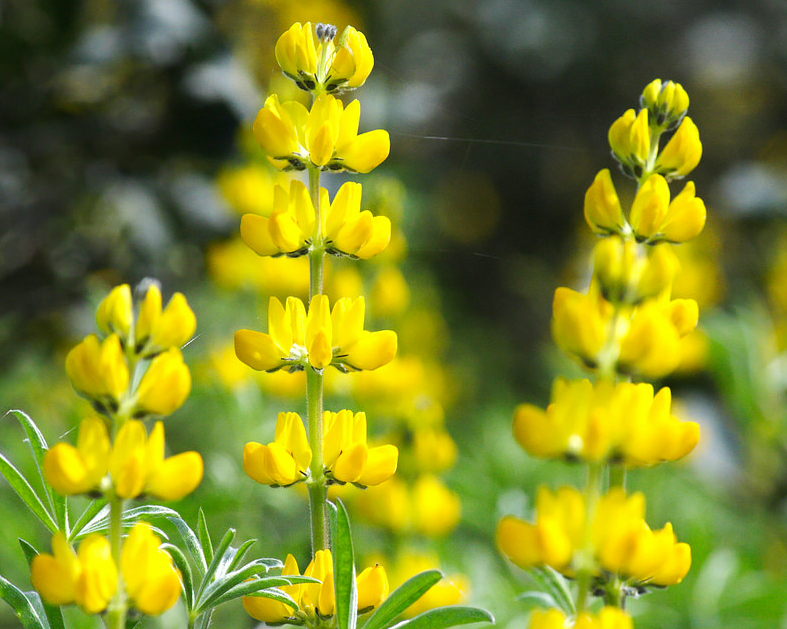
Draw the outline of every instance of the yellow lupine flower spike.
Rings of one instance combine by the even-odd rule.
[[[137,522],[124,542],[121,554],[121,571],[127,594],[133,606],[145,615],[158,615],[170,608],[177,602],[181,592],[180,578],[168,553],[160,547],[160,540],[152,531],[146,522]]]
[[[297,413],[280,412],[277,419],[274,441],[266,445],[250,442],[244,447],[243,460],[244,470],[249,477],[262,484],[277,486],[287,486],[307,478],[312,455],[302,420]]]

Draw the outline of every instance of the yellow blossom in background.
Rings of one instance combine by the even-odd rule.
[[[691,561],[688,544],[677,542],[669,524],[659,531],[652,531],[644,521],[644,498],[640,492],[628,496],[621,488],[614,488],[601,497],[591,523],[593,555],[596,567],[593,573],[599,576],[606,571],[635,586],[655,585],[664,586],[679,583],[688,571]],[[542,487],[539,491],[536,504],[536,521],[532,524],[511,516],[504,517],[497,526],[497,546],[512,562],[523,568],[542,565],[548,565],[568,576],[575,574],[578,553],[583,547],[586,513],[584,496],[575,488],[563,487],[554,493]]]
[[[309,110],[299,102],[293,101],[280,103],[276,94],[271,94],[256,117],[253,129],[255,137],[260,145],[268,154],[273,165],[284,170],[302,170],[310,166],[332,171],[370,172],[387,158],[390,148],[390,140],[386,130],[376,130],[358,134],[360,115],[360,103],[355,99],[345,108],[341,101],[327,94],[320,95]]]
[[[392,445],[385,445],[374,447],[367,447],[366,413],[361,412],[353,414],[350,410],[343,410],[337,413],[325,411],[323,415],[323,433],[325,474],[331,481],[341,483],[351,483],[362,487],[378,485],[387,480],[395,473],[398,461],[398,449]]]
[[[394,332],[387,330],[372,332],[363,329],[365,306],[364,297],[338,299],[331,311],[327,295],[316,295],[312,298],[307,315],[305,305],[298,299],[289,297],[284,307],[278,299],[271,298],[268,311],[269,334],[248,330],[238,330],[235,335],[236,353],[241,360],[254,369],[261,371],[273,371],[284,368],[291,371],[303,370],[307,365],[318,371],[331,364],[341,371],[372,370],[391,362],[396,352],[398,338]]]
[[[444,428],[437,426],[419,426],[413,431],[412,442],[412,452],[416,467],[420,471],[428,473],[438,473],[451,468],[456,462],[458,454],[458,449],[455,442]]]
[[[235,167],[223,169],[217,176],[216,184],[223,197],[232,209],[239,214],[253,213],[269,217],[272,207],[272,191],[276,184],[286,185],[290,177],[277,171],[272,173],[270,167],[264,167],[256,162]]]
[[[307,478],[312,455],[302,420],[297,413],[281,412],[278,416],[275,430],[274,441],[266,445],[250,442],[244,447],[243,460],[244,469],[249,477],[262,484],[277,486],[287,486]]]
[[[283,257],[279,258],[265,257],[261,258],[239,239],[212,245],[207,252],[207,264],[209,275],[218,286],[227,290],[250,289],[258,292],[283,298],[292,295],[300,297],[307,296],[309,287],[308,258],[304,257],[294,259]]]
[[[53,554],[40,554],[34,557],[31,564],[31,578],[33,586],[45,601],[53,605],[78,604],[86,614],[98,614],[105,610],[117,587],[117,569],[112,559],[109,542],[105,537],[95,534],[88,535],[80,544],[78,553],[74,553],[62,532],[56,532],[52,539]]]
[[[375,317],[391,317],[401,315],[410,303],[410,288],[404,276],[396,266],[386,264],[377,271],[370,290],[370,312]]]
[[[180,596],[181,590],[180,577],[169,554],[160,547],[160,540],[146,522],[137,522],[124,542],[121,553],[121,572],[126,591],[132,605],[143,614],[150,616],[159,615],[174,605]]]
[[[537,610],[532,613],[529,620],[528,629],[565,629],[565,627],[572,626],[576,629],[633,629],[633,622],[630,616],[623,610],[615,607],[607,606],[596,613],[584,612],[580,613],[575,620],[573,625],[569,625],[570,621],[559,609]]]
[[[60,493],[66,495],[82,494],[92,491],[105,491],[111,487],[117,496],[124,499],[132,499],[145,492],[165,500],[177,500],[192,492],[202,479],[203,465],[200,455],[195,452],[186,452],[164,459],[164,430],[162,422],[157,422],[148,440],[143,423],[137,420],[129,420],[119,430],[115,442],[111,444],[105,424],[99,418],[86,418],[80,425],[77,447],[61,442],[46,451],[43,464],[45,479]]]
[[[517,407],[514,416],[514,437],[533,456],[577,458],[594,462],[619,462],[629,467],[647,466],[684,457],[693,449],[699,438],[699,426],[693,422],[681,422],[670,413],[671,394],[668,388],[662,388],[655,396],[651,384],[620,383],[616,385],[605,379],[592,384],[589,380],[571,381],[557,379],[553,386],[552,402],[545,411],[532,405],[524,404]]]

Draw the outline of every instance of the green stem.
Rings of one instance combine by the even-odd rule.
[[[588,479],[585,490],[585,517],[582,547],[578,553],[577,579],[579,587],[577,597],[577,612],[583,611],[587,608],[592,578],[596,565],[593,549],[592,529],[598,503],[600,499],[603,465],[599,463],[589,463],[588,468]]]
[[[627,470],[623,464],[615,464],[610,466],[609,471],[609,488],[618,487],[625,490]]]
[[[312,450],[312,460],[310,466],[310,480],[308,485],[310,508],[312,547],[313,554],[328,547],[327,522],[327,488],[323,473],[323,374],[307,367],[307,419],[309,443]],[[316,295],[323,294],[323,245],[322,222],[319,202],[320,170],[316,168],[309,168],[309,192],[315,212],[315,225],[312,240],[312,247],[309,253],[310,267],[310,300]]]
[[[114,495],[109,499],[110,511],[109,534],[112,557],[118,572],[117,589],[108,606],[106,622],[108,629],[124,629],[125,625],[127,609],[127,603],[125,589],[120,568],[121,564],[123,500]]]

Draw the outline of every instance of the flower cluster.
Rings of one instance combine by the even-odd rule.
[[[149,434],[143,420],[170,415],[183,404],[191,388],[191,378],[179,348],[193,336],[197,321],[182,294],[176,293],[164,308],[160,290],[154,282],[145,284],[135,305],[129,285],[116,286],[97,308],[96,322],[103,339],[92,333],[70,351],[66,358],[66,372],[75,390],[89,401],[98,414],[81,420],[76,446],[61,441],[45,452],[42,464],[43,477],[54,490],[65,496],[86,494],[109,506],[109,539],[95,533],[86,536],[75,554],[63,532],[55,533],[52,542],[53,555],[38,555],[31,564],[33,584],[46,602],[59,605],[75,603],[88,613],[101,613],[110,606],[113,626],[121,626],[130,606],[147,615],[157,615],[174,605],[181,593],[181,580],[169,554],[160,548],[160,541],[147,524],[137,521],[126,539],[121,536],[124,502],[149,496],[163,500],[178,500],[193,492],[203,478],[203,460],[197,452],[187,452],[165,458],[164,422],[157,421]]]
[[[327,534],[327,487],[350,484],[363,488],[383,483],[396,473],[399,449],[392,445],[371,446],[367,441],[367,413],[323,410],[325,368],[332,366],[341,373],[376,370],[394,360],[399,340],[392,330],[364,330],[366,303],[357,293],[331,301],[323,290],[325,255],[368,261],[388,247],[392,236],[391,219],[361,209],[362,185],[346,181],[331,198],[327,189],[320,187],[320,174],[342,172],[368,173],[387,158],[390,147],[388,132],[380,129],[359,134],[360,104],[356,99],[346,105],[334,95],[363,85],[372,68],[374,59],[364,36],[349,26],[337,40],[335,26],[296,23],[276,42],[276,58],[284,74],[312,96],[310,108],[296,101],[281,102],[277,94],[270,94],[254,121],[253,134],[273,166],[281,171],[306,171],[309,186],[297,180],[274,186],[271,209],[242,215],[239,235],[247,247],[263,258],[308,259],[308,301],[290,295],[282,302],[276,296],[269,299],[267,333],[244,329],[235,332],[235,353],[239,360],[259,372],[306,373],[306,422],[296,412],[279,412],[272,443],[248,442],[244,448],[243,463],[247,475],[260,484],[283,488],[304,481],[309,493],[313,558],[304,575],[318,578],[322,584],[301,584],[282,588],[299,607],[261,597],[246,597],[243,604],[252,616],[267,623],[287,622],[315,627],[335,613],[331,543]],[[377,606],[389,593],[384,568],[377,566],[358,575],[358,614]],[[288,556],[283,574],[299,574],[294,558]]]
[[[332,554],[329,549],[317,551],[314,558],[302,574],[316,579],[320,582],[281,587],[282,591],[291,596],[298,605],[297,611],[286,603],[269,598],[255,597],[243,597],[243,606],[252,617],[268,624],[281,623],[285,622],[296,625],[310,624],[333,617],[335,610],[335,601]],[[357,610],[359,614],[370,612],[379,605],[388,596],[389,588],[388,578],[383,567],[378,564],[366,568],[356,576],[357,598]],[[295,558],[290,554],[285,561],[282,575],[301,575]]]
[[[107,538],[98,534],[90,534],[82,540],[76,554],[61,531],[52,537],[53,555],[41,554],[34,557],[31,566],[32,584],[46,601],[55,605],[65,605],[75,603],[88,614],[96,614],[105,610],[118,589],[118,584],[122,582],[123,598],[140,612],[147,615],[157,615],[173,606],[178,599],[181,591],[180,576],[167,552],[160,548],[160,540],[146,523],[140,521],[135,524],[124,543],[120,558],[119,570],[112,558],[111,545]]]
[[[531,455],[584,463],[588,470],[588,482],[583,492],[566,486],[553,493],[544,487],[539,491],[533,524],[508,515],[498,524],[497,543],[503,554],[519,567],[549,566],[578,582],[576,627],[631,627],[631,620],[620,611],[606,608],[596,620],[584,614],[589,595],[602,596],[607,604],[623,608],[626,596],[643,593],[648,587],[678,584],[688,571],[692,557],[688,545],[677,542],[670,523],[655,532],[644,521],[644,496],[625,493],[625,471],[680,459],[692,451],[699,440],[699,427],[694,422],[681,422],[671,413],[671,390],[665,386],[656,392],[651,384],[631,382],[632,378],[661,378],[673,372],[680,364],[683,339],[698,325],[698,305],[693,299],[672,299],[672,287],[680,266],[672,246],[695,238],[705,226],[706,208],[689,181],[675,197],[670,194],[670,182],[684,177],[695,168],[703,151],[696,126],[686,114],[689,97],[679,84],[655,80],[642,91],[639,111],[629,110],[611,125],[608,136],[612,153],[624,174],[637,182],[630,208],[625,212],[608,169],[600,170],[584,197],[584,217],[599,239],[593,253],[593,275],[585,293],[561,286],[554,294],[552,330],[555,343],[594,375],[594,381],[557,379],[546,411],[527,403],[516,407],[512,432],[519,443]],[[530,627],[563,627],[564,617],[557,611],[533,615]],[[664,133],[673,134],[662,150],[658,145]]]

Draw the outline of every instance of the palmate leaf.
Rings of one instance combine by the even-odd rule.
[[[413,576],[391,593],[386,599],[371,615],[364,624],[362,629],[382,629],[388,626],[405,610],[416,601],[443,577],[442,573],[438,570],[428,570]]]
[[[333,563],[336,614],[338,623],[338,629],[355,629],[357,618],[357,593],[353,544],[348,515],[342,502],[337,499],[336,504],[328,502],[331,527],[331,537],[333,541],[332,555]]]
[[[402,621],[392,626],[391,629],[444,629],[460,625],[481,622],[494,623],[494,617],[488,611],[478,608],[466,606],[446,606],[432,609],[424,612],[413,618]]]
[[[0,597],[8,603],[14,611],[21,624],[24,629],[51,629],[48,621],[41,607],[40,599],[36,592],[24,592],[2,577],[0,575]]]

